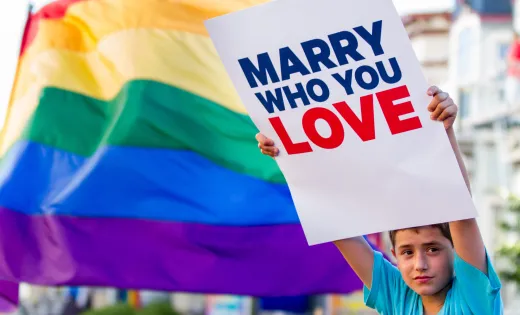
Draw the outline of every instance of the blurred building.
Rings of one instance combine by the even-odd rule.
[[[516,134],[515,127],[518,123],[517,114],[520,108],[520,102],[507,103],[505,86],[506,76],[506,59],[513,35],[513,5],[511,0],[479,0],[467,1],[458,0],[455,7],[449,43],[449,89],[460,108],[457,132],[471,176],[473,196],[479,212],[479,223],[487,249],[496,267],[502,268],[495,255],[496,248],[504,241],[504,234],[497,226],[504,210],[504,197],[506,192],[520,193],[520,156],[514,158],[520,135]],[[517,314],[520,307],[518,295],[506,284],[503,295],[505,305],[510,314]]]
[[[429,84],[434,85],[441,86],[445,85],[449,77],[449,70],[448,66],[449,56],[449,52],[448,48],[450,39],[449,35],[452,22],[452,18],[451,7],[439,8],[438,11],[423,13],[416,13],[407,15],[402,18],[417,57],[423,68],[423,71]]]

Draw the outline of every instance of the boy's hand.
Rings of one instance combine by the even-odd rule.
[[[263,134],[259,133],[256,135],[256,139],[258,142],[258,147],[259,147],[262,154],[274,157],[278,155],[279,151],[274,145],[274,141],[266,137]]]
[[[453,100],[448,93],[444,92],[437,87],[433,86],[427,90],[428,95],[433,96],[432,100],[427,109],[431,112],[431,119],[433,120],[442,121],[446,130],[450,129],[452,127],[458,113],[458,109]]]

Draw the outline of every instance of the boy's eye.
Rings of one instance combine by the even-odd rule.
[[[411,255],[414,253],[410,250],[406,250],[401,253],[401,254],[406,256]]]
[[[428,249],[428,252],[436,252],[440,249],[433,247],[432,247]]]

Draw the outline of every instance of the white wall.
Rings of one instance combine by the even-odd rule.
[[[479,74],[479,67],[475,66],[479,64],[480,54],[479,48],[480,40],[480,20],[478,15],[470,13],[462,13],[452,26],[450,33],[449,61],[450,65],[450,78],[455,81],[458,86],[465,86],[474,83]]]
[[[449,56],[449,36],[442,34],[424,34],[412,38],[412,45],[415,52],[420,62],[429,61],[447,60]]]
[[[463,128],[459,133],[469,134],[473,145],[473,166],[472,187],[475,203],[479,212],[478,221],[486,247],[493,260],[496,249],[504,235],[497,227],[497,216],[503,204],[503,198],[500,193],[501,188],[508,188],[509,180],[512,180],[515,188],[520,187],[520,183],[514,183],[520,176],[518,171],[512,170],[508,160],[509,150],[507,143],[508,133],[497,127],[497,113],[505,113],[507,108],[503,95],[504,77],[505,71],[504,58],[512,36],[512,23],[505,22],[501,23],[480,21],[479,16],[470,12],[464,12],[454,24],[450,37],[450,82],[453,87],[458,103],[463,95],[467,95],[465,104],[459,104],[470,108],[467,117],[462,117]],[[503,295],[507,308],[513,310],[512,314],[520,314],[515,304],[519,301],[518,296],[508,290],[508,286],[504,285]],[[481,130],[474,129],[475,124],[479,121],[495,122],[495,127]],[[495,267],[499,267],[496,260]]]
[[[470,100],[467,105],[467,110],[471,117],[466,117],[473,120],[488,118],[495,114],[506,110],[506,104],[503,98],[504,77],[499,76],[505,72],[505,64],[503,59],[512,36],[512,28],[511,23],[481,23],[479,16],[472,13],[464,12],[459,19],[455,22],[450,35],[450,82],[457,87],[452,93],[459,101],[462,93],[466,93]],[[466,108],[461,108],[461,113],[466,110]],[[462,114],[461,119],[466,118]],[[466,104],[458,104],[464,106]]]
[[[472,126],[464,123],[472,123],[477,119],[486,118],[501,109],[504,103],[499,94],[503,84],[497,76],[499,72],[501,63],[500,50],[503,44],[507,44],[511,35],[511,26],[506,23],[498,24],[493,24],[481,22],[480,17],[472,12],[463,12],[454,24],[450,34],[450,81],[453,91],[450,92],[461,108],[461,120],[464,125],[469,127],[462,130],[471,134],[473,139],[473,169],[472,188],[476,205],[480,216],[478,220],[484,240],[489,251],[493,253],[495,246],[495,206],[499,187],[504,184],[500,167],[504,165],[501,160],[499,148],[494,141],[497,139],[497,134],[492,130],[475,132]],[[463,112],[467,112],[466,116]]]
[[[514,30],[519,33],[520,33],[520,1],[516,0],[514,0],[513,15],[513,20]]]
[[[412,38],[411,42],[418,59],[423,65],[423,71],[429,84],[440,86],[444,85],[448,79],[449,74],[447,65],[428,65],[428,63],[443,62],[448,60],[449,54],[449,38],[448,34],[421,34]]]

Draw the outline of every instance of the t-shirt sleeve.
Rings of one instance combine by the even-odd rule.
[[[501,284],[499,278],[494,269],[490,259],[486,251],[487,269],[487,275],[455,254],[455,258],[454,267],[457,284],[457,289],[463,297],[473,314],[495,314],[502,309],[502,304],[500,294]]]
[[[371,308],[376,310],[381,314],[392,314],[395,307],[395,300],[398,298],[400,289],[404,282],[403,281],[400,273],[397,268],[384,258],[380,252],[374,251],[374,264],[372,274],[372,284],[370,290],[364,285],[364,300],[366,305]]]

